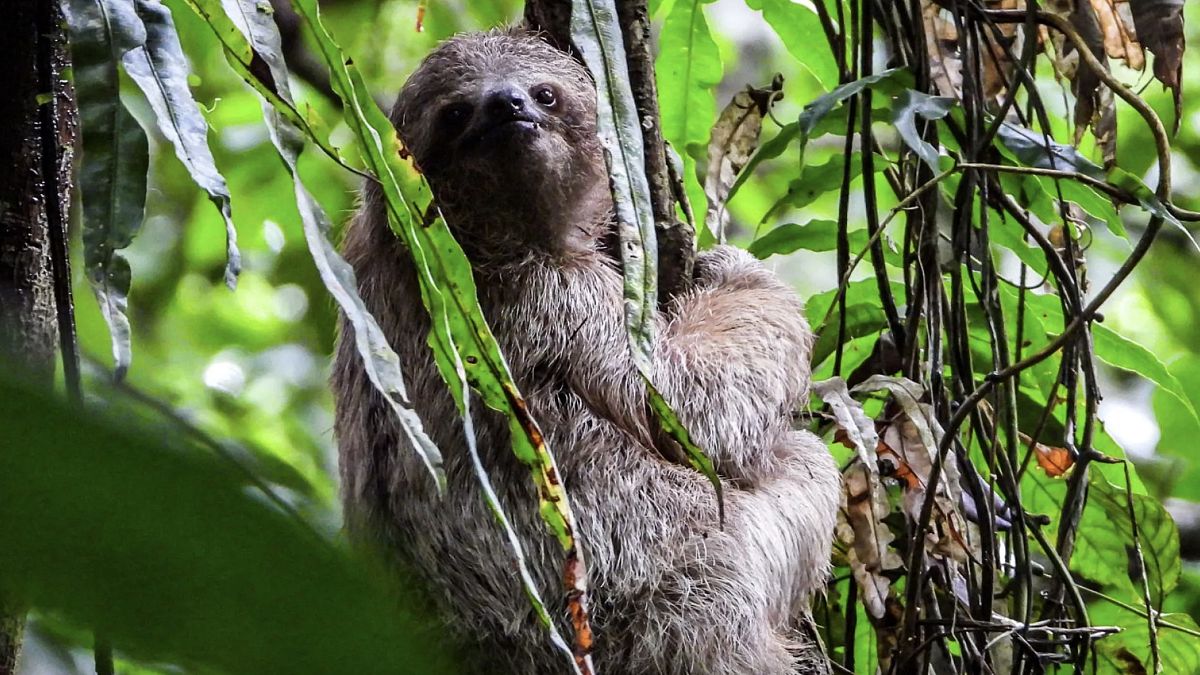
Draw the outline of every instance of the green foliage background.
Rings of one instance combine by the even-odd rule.
[[[152,168],[144,229],[127,253],[134,274],[129,310],[133,331],[133,363],[128,386],[167,403],[214,438],[226,440],[264,476],[281,487],[296,509],[331,535],[340,523],[332,432],[332,404],[326,384],[336,312],[315,271],[300,228],[291,181],[263,127],[259,98],[229,69],[210,31],[182,1],[168,0],[193,71],[192,92],[205,109],[216,163],[228,181],[244,263],[238,290],[232,293],[224,285],[225,237],[222,220],[162,139],[151,135]],[[798,19],[788,0],[706,3],[664,0],[651,5],[671,42],[691,49],[663,52],[659,62],[664,130],[692,175],[720,106],[746,84],[764,86],[776,71],[784,74],[786,97],[774,112],[780,122],[794,121],[802,106],[829,90],[837,79],[818,24]],[[418,3],[411,0],[328,0],[320,4],[325,21],[379,97],[389,101],[414,65],[438,40],[452,33],[503,24],[520,16],[521,4],[510,0],[429,0],[421,32],[417,32]],[[1194,274],[1200,257],[1184,236],[1169,231],[1106,309],[1104,325],[1142,344],[1178,378],[1194,408],[1200,409],[1200,297]],[[1115,405],[1101,411],[1121,421],[1152,413],[1162,436],[1154,443],[1152,426],[1122,421],[1112,435],[1148,453],[1136,457],[1148,500],[1200,503],[1200,427],[1179,399],[1140,381],[1136,373],[1106,369]],[[793,154],[765,162],[731,202],[733,242],[748,245],[781,224],[836,220],[843,145],[840,137],[815,138],[806,151],[804,188],[779,205],[796,174]],[[1200,205],[1200,50],[1193,48],[1184,61],[1184,120],[1174,146],[1176,204],[1195,210]],[[358,178],[312,150],[299,163],[306,184],[340,227],[353,210]],[[772,257],[772,264],[818,307],[837,284],[833,253],[818,246]],[[88,390],[101,393],[109,364],[109,335],[89,288],[77,270],[77,313],[82,350],[91,364]],[[30,658],[44,667],[68,669],[70,644],[79,634],[50,614],[35,620]],[[1153,140],[1130,110],[1120,106],[1118,166],[1142,177],[1154,162]],[[1200,559],[1183,563],[1177,587],[1166,596],[1164,610],[1200,617]],[[1129,249],[1126,242],[1096,229],[1088,254],[1093,283],[1101,283]],[[1109,535],[1101,504],[1090,505],[1079,538],[1101,540]],[[293,88],[327,120],[340,119],[339,109],[299,79]],[[847,343],[845,372],[867,357],[874,335]],[[1172,118],[1170,97],[1151,82],[1143,94],[1165,120]],[[1200,44],[1200,6],[1190,2],[1186,15],[1192,45]],[[1063,124],[1061,138],[1067,138],[1068,109],[1056,93],[1045,98]],[[129,86],[129,98],[145,128],[152,129],[150,114]],[[851,230],[865,228],[857,194],[851,204]],[[347,129],[333,128],[335,146],[352,143]],[[698,181],[688,183],[693,205],[704,204]],[[1126,224],[1135,237],[1145,218],[1132,213]],[[122,661],[128,672],[161,670]],[[1123,81],[1145,83],[1149,78],[1122,72]],[[763,138],[771,138],[778,126],[768,120]],[[884,144],[900,141],[881,132]],[[1083,542],[1077,557],[1089,555]]]

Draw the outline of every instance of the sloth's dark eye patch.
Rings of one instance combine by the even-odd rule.
[[[439,120],[442,125],[449,129],[461,130],[466,124],[472,113],[472,108],[468,103],[460,103],[449,104],[442,108],[439,113]]]
[[[556,106],[557,102],[557,97],[553,88],[548,85],[540,85],[534,89],[533,95],[535,100],[541,105],[548,108],[552,108]]]

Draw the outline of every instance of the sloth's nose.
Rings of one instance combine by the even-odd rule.
[[[506,120],[520,117],[527,107],[527,99],[525,93],[515,86],[505,85],[490,92],[486,97],[484,107],[488,116],[496,120]]]

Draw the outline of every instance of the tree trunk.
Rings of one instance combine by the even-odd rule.
[[[78,125],[72,89],[61,76],[69,62],[65,32],[57,3],[53,0],[21,0],[8,4],[0,30],[0,80],[6,87],[0,99],[0,367],[9,378],[17,373],[49,388],[54,381],[57,332],[51,255],[51,227],[63,227],[70,200],[72,150]],[[23,612],[16,608],[0,608],[0,675],[11,675],[16,672],[23,627]],[[0,531],[0,546],[5,545]]]

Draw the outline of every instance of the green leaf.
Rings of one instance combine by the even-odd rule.
[[[207,24],[219,41],[227,61],[234,71],[291,124],[300,130],[327,155],[346,167],[337,149],[330,145],[326,136],[322,131],[325,125],[310,107],[303,114],[291,100],[286,100],[280,96],[280,87],[288,84],[280,76],[282,62],[267,49],[265,53],[259,53],[245,36],[258,21],[248,22],[246,31],[242,30],[226,15],[222,0],[183,0]],[[242,12],[236,4],[243,0],[233,0],[232,10],[242,17],[257,16],[261,3],[256,3],[256,12]]]
[[[1102,528],[1107,536],[1097,531],[1095,537],[1087,537],[1085,543],[1105,542],[1106,546],[1093,552],[1090,546],[1077,550],[1071,567],[1090,578],[1108,582],[1118,570],[1124,571],[1137,599],[1141,600],[1141,571],[1137,569],[1129,507],[1131,501],[1138,532],[1138,542],[1143,556],[1145,578],[1154,608],[1161,610],[1165,596],[1176,587],[1181,570],[1180,543],[1178,530],[1172,518],[1158,501],[1149,496],[1129,493],[1093,472],[1089,477],[1088,509],[1099,507],[1103,514],[1102,518],[1091,519],[1087,526]]]
[[[838,225],[836,221],[819,219],[804,224],[788,223],[778,227],[751,243],[747,250],[757,257],[763,259],[778,254],[788,254],[800,249],[820,252],[836,250]],[[869,237],[864,229],[850,232],[850,248],[852,253],[866,249]]]
[[[1078,152],[1075,147],[1057,142],[1050,137],[1021,126],[1006,122],[1002,122],[997,133],[997,145],[1003,152],[1023,165],[1061,171],[1073,171],[1100,180],[1105,180],[1105,171]]]
[[[1171,496],[1200,502],[1200,458],[1195,451],[1195,442],[1200,436],[1200,425],[1190,411],[1188,405],[1162,388],[1155,388],[1152,399],[1155,418],[1160,430],[1160,437],[1156,450],[1159,455],[1170,459],[1175,466],[1172,475]],[[1171,364],[1170,370],[1179,382],[1184,383],[1188,401],[1193,406],[1200,404],[1200,357],[1193,353],[1184,356]]]
[[[0,594],[106,635],[124,654],[145,661],[169,661],[188,671],[254,675],[272,672],[369,673],[453,673],[453,646],[441,642],[413,595],[400,596],[367,565],[246,488],[241,475],[212,456],[163,443],[170,436],[133,428],[126,416],[116,419],[87,414],[44,393],[0,381],[0,433],[10,451],[0,452],[0,527],[6,542],[0,549]]]
[[[147,135],[120,101],[118,66],[121,55],[145,42],[146,30],[131,2],[117,0],[102,6],[100,0],[72,0],[62,5],[68,22],[81,123],[83,149],[79,183],[84,214],[82,234],[85,272],[111,336],[115,378],[122,380],[131,362],[131,335],[126,306],[132,278],[129,263],[119,252],[128,246],[142,227],[149,155]]]
[[[778,36],[792,57],[808,72],[813,76],[825,91],[829,91],[837,86],[839,79],[838,70],[816,11],[808,5],[790,0],[748,0],[747,5],[762,12],[764,18]]]
[[[1177,399],[1187,410],[1194,419],[1200,421],[1181,383],[1151,351],[1101,324],[1092,324],[1093,339],[1097,357],[1109,365],[1141,376],[1157,385],[1161,390]]]
[[[811,135],[821,120],[845,100],[860,93],[866,89],[879,87],[885,90],[898,86],[909,87],[912,83],[912,75],[906,70],[897,68],[883,71],[845,84],[816,99],[804,107],[798,119],[798,129],[801,146],[800,165],[804,166],[804,150]]]
[[[586,617],[586,570],[577,546],[574,518],[555,461],[536,421],[532,418],[479,307],[471,265],[442,218],[427,224],[401,191],[397,177],[405,173],[397,132],[367,90],[361,74],[333,39],[320,19],[315,0],[293,0],[292,4],[314,36],[319,52],[331,71],[331,86],[342,100],[345,121],[358,140],[364,162],[380,181],[390,226],[400,236],[416,264],[423,302],[431,316],[432,331],[429,339],[439,369],[459,407],[476,470],[497,520],[507,531],[527,594],[556,646],[572,655],[550,618],[526,568],[523,555],[474,452],[474,437],[469,408],[468,382],[486,405],[506,416],[514,455],[529,468],[538,493],[540,515],[566,554],[564,578],[571,611]]]
[[[691,439],[690,434],[653,385],[654,320],[657,312],[657,253],[654,223],[644,165],[641,128],[626,69],[622,35],[613,0],[576,0],[571,20],[572,39],[597,84],[597,134],[605,148],[618,225],[624,281],[626,323],[633,361],[646,385],[652,407],[665,429],[684,449],[691,465],[706,476],[715,488],[723,521],[723,487],[710,458]],[[673,113],[662,110],[662,126],[665,139],[680,148],[693,139],[705,143],[716,112],[711,92],[697,96],[693,89],[710,86],[720,79],[719,55],[713,63],[714,49],[700,1],[678,0],[671,10],[661,40],[667,72],[660,71],[659,90],[663,102],[674,99],[671,63],[683,65],[682,80],[692,88],[681,92],[684,99]],[[682,53],[666,56],[669,50]]]
[[[336,251],[329,239],[331,224],[327,216],[303,184],[298,173],[297,164],[304,140],[299,130],[280,113],[264,101],[264,115],[271,139],[293,180],[294,193],[307,244],[322,281],[354,328],[355,346],[361,357],[368,378],[391,407],[415,451],[420,455],[440,489],[445,484],[441,452],[427,434],[408,397],[398,357],[391,348],[385,336],[359,296],[353,269]],[[292,101],[286,69],[278,55],[281,43],[277,28],[269,14],[258,13],[255,0],[236,0],[231,7],[234,24],[255,47],[255,51],[269,67],[269,72],[279,98],[288,103]]]
[[[662,134],[668,144],[678,150],[683,161],[683,169],[680,174],[695,213],[707,212],[706,197],[697,174],[697,160],[702,158],[709,143],[711,130],[717,119],[715,90],[723,75],[723,67],[718,49],[709,29],[702,0],[676,0],[667,15],[659,35],[659,51],[656,60],[656,77]],[[623,73],[613,73],[624,83],[628,78]],[[608,4],[608,0],[597,3],[583,3],[597,5]],[[712,234],[701,229],[701,237]],[[618,32],[615,43],[622,42]]]
[[[1122,627],[1121,632],[1103,637],[1095,643],[1099,672],[1133,675],[1141,675],[1154,672],[1150,646],[1149,626],[1145,617],[1116,605],[1099,601],[1088,605],[1089,620],[1095,625]],[[1200,672],[1200,639],[1196,634],[1200,629],[1193,618],[1186,614],[1175,613],[1160,615],[1157,636],[1163,674],[1194,674]]]
[[[918,116],[926,120],[936,120],[945,117],[956,102],[955,98],[934,96],[906,88],[899,97],[893,110],[892,119],[902,139],[932,170],[935,174],[941,171],[938,152],[931,144],[922,139],[916,125],[916,120]]]
[[[706,146],[717,112],[714,88],[721,82],[723,67],[718,48],[709,29],[702,0],[676,0],[665,20],[659,36],[659,53],[656,60],[657,84],[659,94],[662,132],[667,141],[687,155],[691,145]]]
[[[182,50],[169,9],[155,0],[133,0],[146,31],[145,45],[126,52],[122,59],[124,69],[142,91],[150,105],[161,133],[172,145],[178,158],[198,186],[204,190],[221,215],[226,228],[226,254],[225,283],[233,289],[241,268],[240,253],[237,246],[237,234],[231,215],[230,194],[224,178],[217,169],[207,141],[207,123],[192,97],[188,84],[188,64]],[[101,0],[114,5],[131,0]]]

